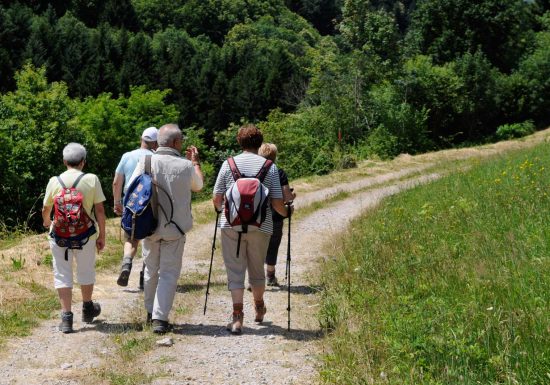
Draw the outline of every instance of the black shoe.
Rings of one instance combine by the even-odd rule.
[[[144,289],[144,271],[142,271],[144,270],[140,271],[139,288],[139,290],[143,291]]]
[[[147,313],[146,324],[147,325],[153,326],[152,325],[152,313]]]
[[[100,315],[101,311],[101,307],[99,303],[95,303],[91,301],[87,302],[83,303],[82,317],[82,321],[86,323],[92,323],[94,318]]]
[[[157,334],[164,334],[168,332],[170,328],[168,321],[154,319],[153,318],[152,323],[153,332]]]
[[[117,283],[120,286],[125,287],[129,284],[128,283],[129,278],[132,267],[132,263],[128,263],[123,263],[121,269],[121,270]]]
[[[61,315],[61,322],[59,325],[59,330],[64,333],[70,333],[74,332],[73,327],[73,313],[71,312],[62,312]]]
[[[272,286],[276,287],[279,286],[278,280],[277,279],[275,275],[271,276],[268,275],[267,278],[267,286]]]

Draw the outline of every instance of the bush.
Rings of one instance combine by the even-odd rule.
[[[532,121],[526,121],[522,123],[505,124],[498,127],[496,131],[496,136],[498,140],[507,140],[526,136],[535,132],[535,127]]]

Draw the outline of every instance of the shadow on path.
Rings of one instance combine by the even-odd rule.
[[[291,329],[290,331],[278,325],[274,325],[270,322],[265,322],[258,326],[261,328],[253,328],[247,327],[245,322],[243,329],[243,334],[240,336],[236,336],[227,331],[225,325],[180,324],[174,325],[172,330],[173,334],[188,335],[192,336],[197,335],[223,337],[239,338],[247,335],[266,336],[281,336],[285,339],[299,341],[309,341],[321,339],[323,335],[321,330],[316,331],[312,330]]]

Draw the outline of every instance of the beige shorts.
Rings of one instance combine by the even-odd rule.
[[[77,282],[81,285],[95,284],[95,277],[96,243],[95,239],[91,239],[83,246],[82,250],[72,249],[68,249],[68,260],[65,260],[65,252],[66,248],[58,246],[53,239],[50,239],[50,246],[53,258],[54,286],[56,289],[63,288],[73,288],[73,258],[76,262]]]
[[[232,229],[224,228],[220,230],[222,235],[221,240],[223,257],[227,273],[228,285],[228,290],[240,289],[244,289],[244,284],[246,271],[248,271],[249,284],[252,286],[261,286],[265,285],[265,280],[264,263],[271,236],[272,235],[258,231],[242,234],[239,255],[237,259],[238,233]]]

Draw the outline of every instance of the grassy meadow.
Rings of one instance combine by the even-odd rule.
[[[320,322],[329,333],[325,345],[321,375],[325,383],[336,384],[550,384],[550,229],[548,225],[550,209],[550,153],[544,144],[533,149],[511,153],[482,163],[478,161],[469,169],[387,199],[381,206],[353,223],[348,233],[342,237],[341,254],[326,264],[323,281],[326,290],[323,295]]]

